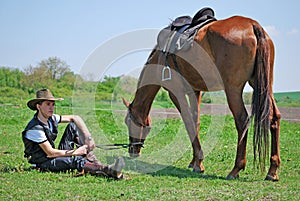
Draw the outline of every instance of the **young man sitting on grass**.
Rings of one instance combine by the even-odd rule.
[[[82,176],[85,173],[90,173],[91,175],[102,176],[117,179],[122,179],[123,175],[121,172],[124,166],[124,161],[122,157],[117,158],[114,164],[110,165],[103,165],[98,161],[92,151],[95,147],[94,141],[85,123],[79,116],[73,115],[60,115],[54,114],[55,101],[64,100],[61,98],[54,98],[49,89],[44,89],[37,91],[35,99],[28,101],[27,106],[32,110],[37,111],[22,133],[22,137],[25,148],[25,157],[27,157],[29,163],[37,165],[35,166],[42,171],[48,171],[57,172],[71,170],[78,170]],[[55,147],[54,142],[58,133],[58,125],[61,123],[68,123],[57,149]],[[75,150],[74,145],[79,145]]]

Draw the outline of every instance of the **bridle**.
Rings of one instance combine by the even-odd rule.
[[[151,127],[151,126],[146,125],[143,123],[139,121],[138,120],[132,113],[131,108],[129,105],[128,110],[128,116],[129,120],[131,120],[136,126],[141,128],[142,129],[149,129],[150,131]],[[144,142],[130,142],[128,146],[130,148],[132,148],[134,146],[139,146],[143,147]]]
[[[131,107],[129,107],[128,110],[128,116],[129,118],[136,126],[144,128],[145,127],[150,127],[138,121],[138,119],[133,116],[131,109]]]

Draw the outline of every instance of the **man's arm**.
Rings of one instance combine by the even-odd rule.
[[[60,150],[52,148],[51,143],[50,145],[49,141],[42,142],[44,143],[39,144],[40,146],[47,155],[48,158],[64,157],[71,156],[81,156],[87,154],[87,145],[84,145],[80,147],[75,150]]]
[[[61,115],[61,122],[63,123],[74,122],[78,128],[79,130],[79,136],[82,140],[83,138],[84,144],[88,145],[88,149],[91,150],[92,150],[95,148],[95,144],[90,132],[89,131],[85,123],[81,117],[77,115]]]

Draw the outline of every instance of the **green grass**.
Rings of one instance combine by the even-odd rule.
[[[281,125],[281,155],[280,182],[270,182],[264,181],[265,174],[261,174],[253,165],[252,143],[252,134],[249,135],[247,157],[248,161],[245,171],[240,172],[240,178],[232,181],[224,180],[233,166],[235,157],[237,137],[232,116],[223,117],[224,123],[216,134],[218,139],[209,152],[205,148],[204,152],[206,156],[204,163],[206,170],[204,174],[193,173],[187,166],[191,159],[191,148],[184,128],[180,119],[153,119],[153,127],[146,141],[142,152],[143,156],[149,156],[150,160],[144,157],[133,160],[128,158],[127,150],[104,151],[97,148],[96,153],[104,163],[111,163],[117,155],[124,156],[126,162],[125,173],[129,176],[129,180],[116,181],[90,176],[74,177],[75,172],[61,173],[41,173],[31,169],[29,164],[23,157],[23,145],[21,139],[21,132],[34,113],[23,107],[4,106],[0,108],[0,200],[300,200],[300,164],[299,160],[300,124],[283,121]],[[114,113],[107,111],[86,111],[80,110],[74,111],[70,108],[57,108],[57,113],[66,113],[75,112],[83,116],[94,135],[96,143],[112,142],[121,143],[128,142],[127,128],[124,123],[124,114]],[[204,147],[213,139],[210,135],[210,125],[214,119],[209,116],[201,116],[202,125],[201,140]],[[64,126],[59,131],[62,133]]]
[[[276,101],[278,106],[283,107],[300,107],[300,92],[283,92],[281,93],[276,93],[274,94],[275,98]]]
[[[291,99],[296,100],[300,100],[300,92],[282,92],[278,93],[275,93],[275,98],[281,99],[279,98],[289,97]]]

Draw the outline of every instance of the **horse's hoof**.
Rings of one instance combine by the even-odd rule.
[[[198,173],[204,173],[204,170],[199,169],[201,168],[195,167],[197,168],[193,168],[193,172]]]
[[[141,154],[139,153],[140,154],[133,153],[129,153],[130,158],[134,158],[132,159],[139,157],[140,157]]]
[[[267,181],[275,181],[273,182],[278,181],[279,181],[279,177],[278,176],[274,176],[274,177],[270,175],[267,175],[265,179]]]
[[[239,178],[239,174],[237,175],[236,176],[236,177],[233,176],[229,174],[226,178],[226,180],[231,180],[238,179]]]

